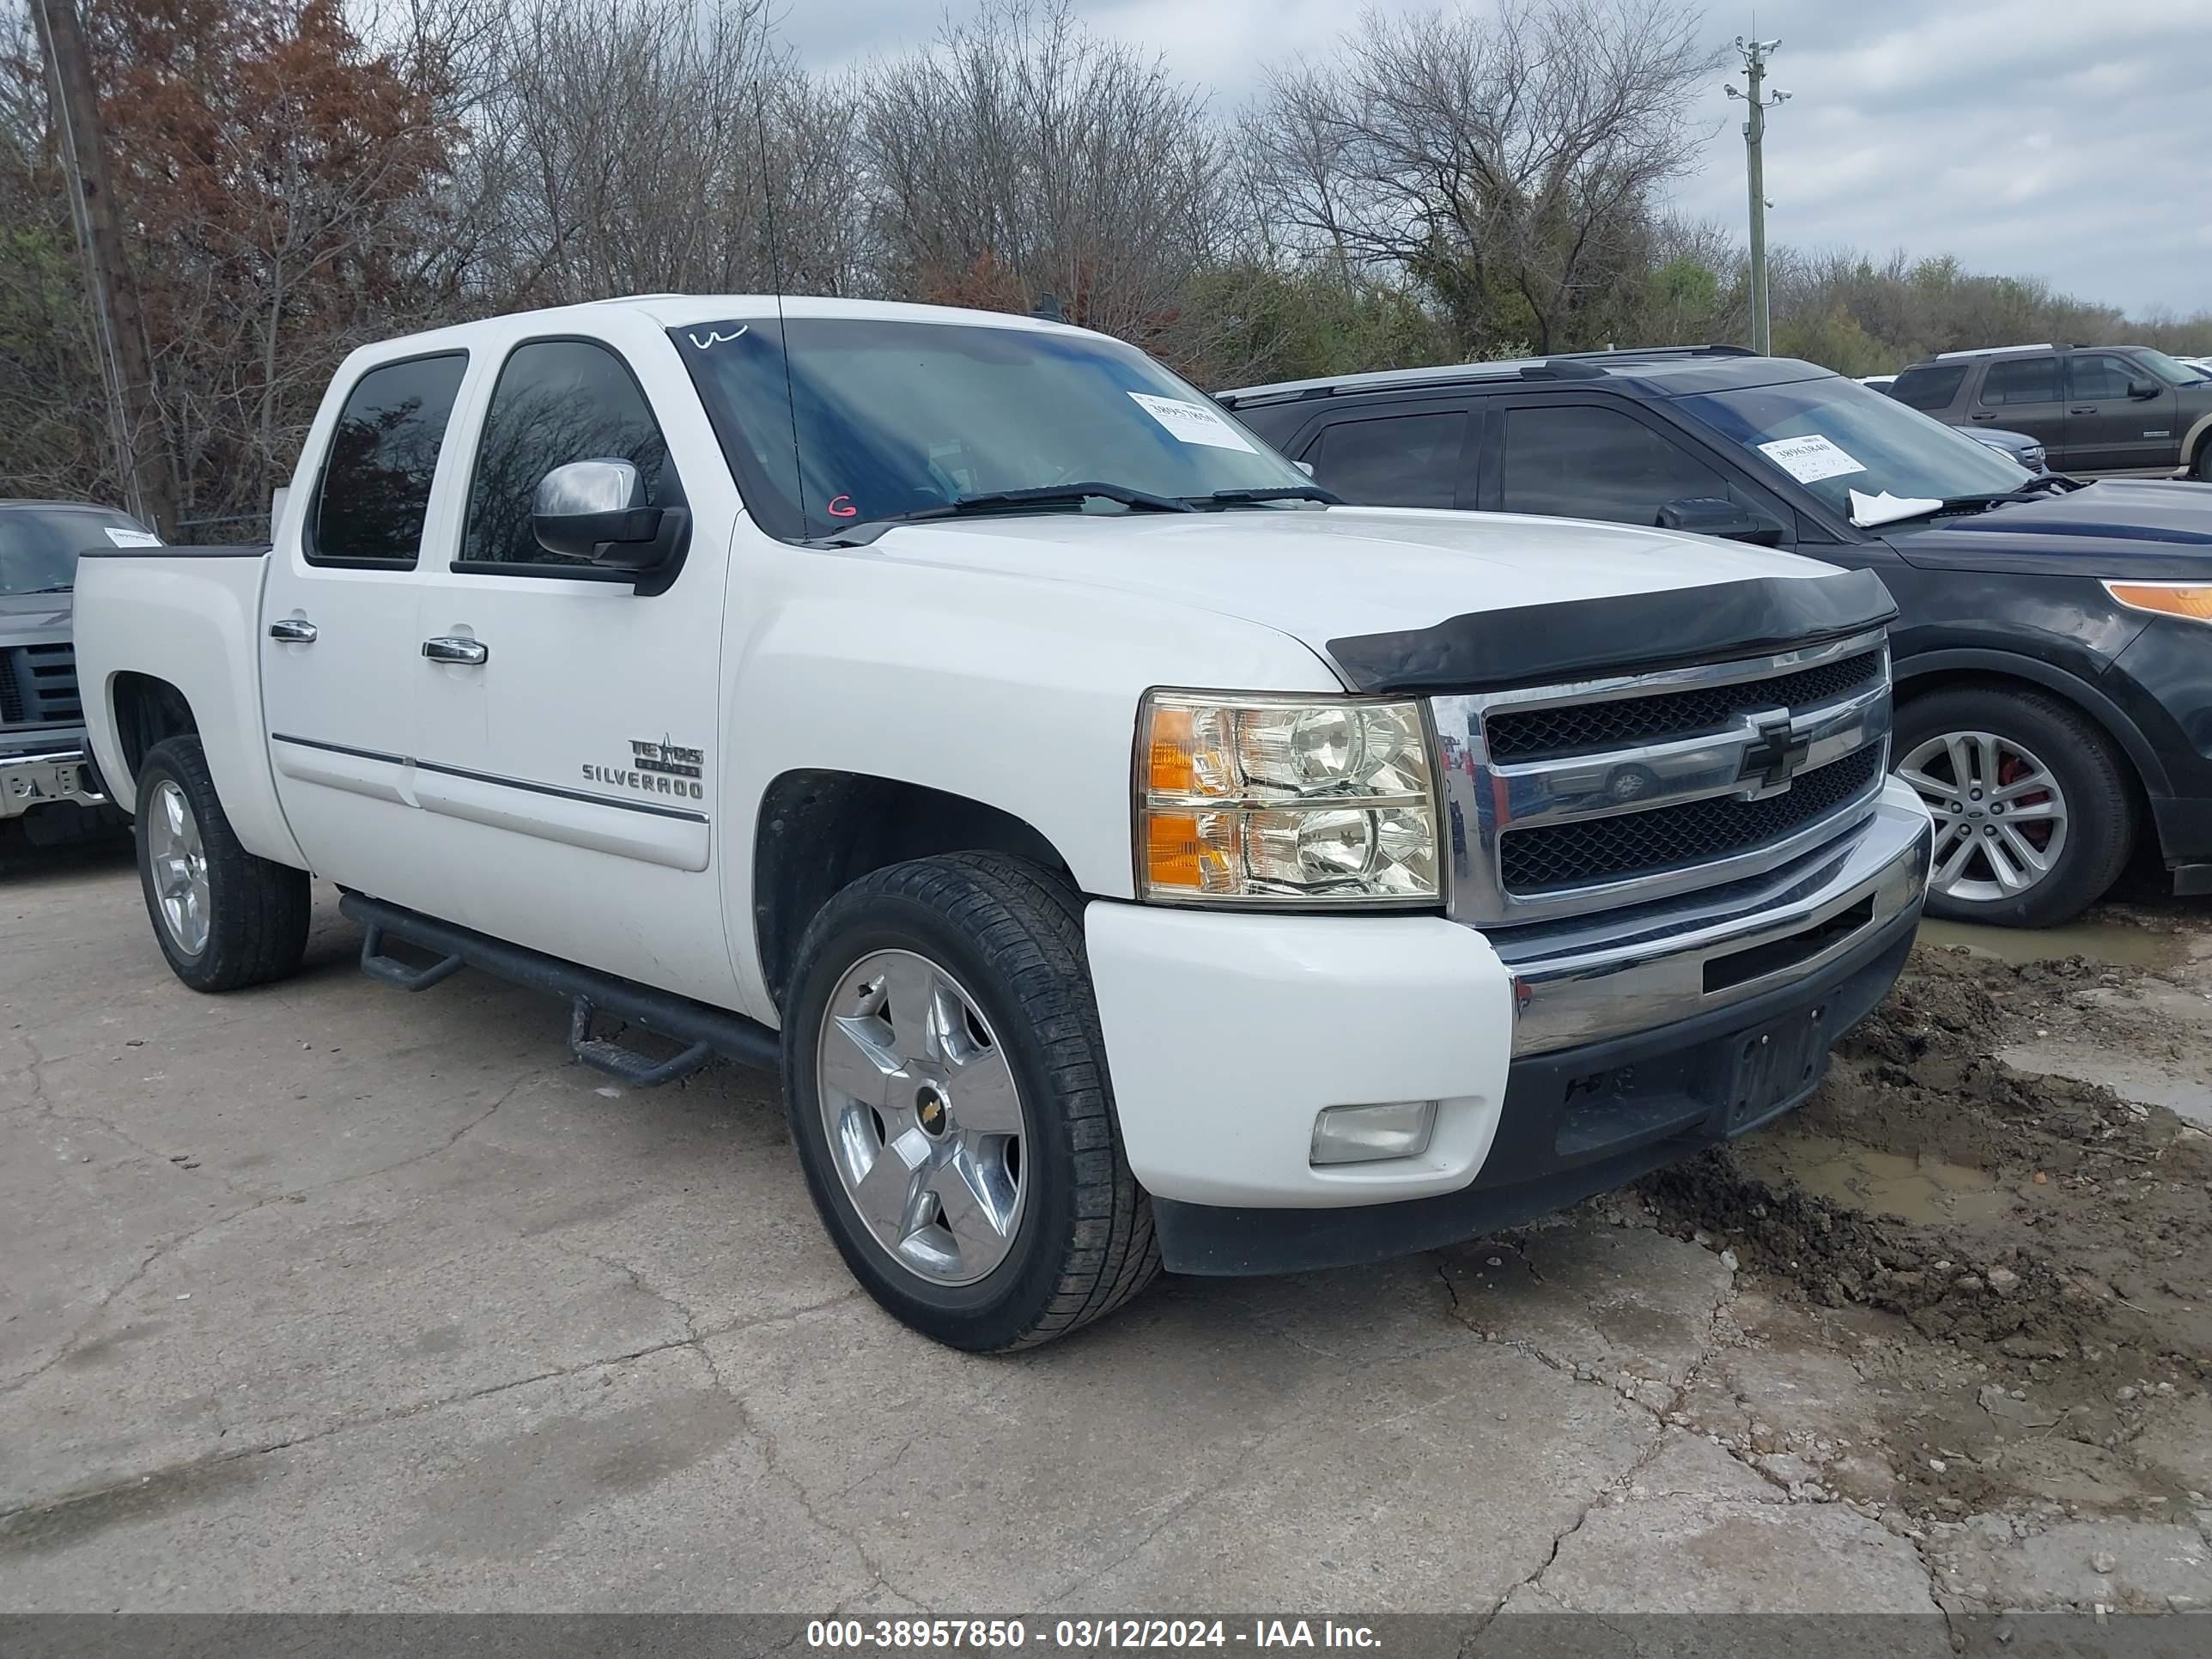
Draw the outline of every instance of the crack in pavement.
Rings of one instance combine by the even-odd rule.
[[[524,1085],[550,1069],[534,1067],[511,1083],[488,1108],[450,1134],[441,1145],[371,1170],[356,1172],[307,1188],[262,1194],[252,1201],[154,1245],[122,1281],[96,1301],[85,1319],[48,1358],[0,1386],[0,1398],[14,1394],[66,1360],[88,1339],[112,1304],[160,1261],[206,1233],[279,1202],[303,1202],[307,1197],[391,1172],[442,1155],[489,1119]],[[168,1158],[118,1132],[119,1138],[170,1168]],[[43,1108],[46,1114],[69,1121],[81,1115],[62,1113],[48,1103]],[[223,1184],[241,1194],[251,1191],[225,1181]],[[106,1124],[104,1120],[81,1114],[83,1121]],[[36,1079],[40,1093],[43,1096],[43,1079]]]

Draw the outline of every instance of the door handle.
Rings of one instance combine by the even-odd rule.
[[[268,628],[269,637],[287,643],[313,644],[318,637],[318,629],[313,623],[302,618],[285,618],[273,621]]]
[[[2100,412],[2098,405],[2069,407],[2068,413],[2075,415],[2093,415]]]
[[[422,647],[422,655],[431,661],[461,665],[482,665],[489,659],[488,646],[474,639],[455,636],[440,636],[423,641]]]
[[[1974,421],[1985,422],[1995,420],[1996,416],[1995,412],[1981,411],[1970,411],[1970,418]]]

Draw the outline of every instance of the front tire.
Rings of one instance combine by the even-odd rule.
[[[811,922],[799,947],[783,1026],[783,1072],[791,1128],[813,1200],[849,1269],[881,1305],[910,1328],[954,1347],[986,1352],[1031,1346],[1066,1334],[1131,1300],[1160,1270],[1148,1201],[1128,1170],[1114,1117],[1104,1049],[1084,954],[1080,900],[1042,867],[1008,855],[969,853],[915,860],[872,872],[840,892]]]
[[[196,735],[164,739],[148,752],[139,769],[135,836],[142,888],[157,940],[177,977],[196,991],[217,994],[285,977],[297,969],[304,953],[312,908],[307,872],[259,858],[243,848],[228,823]]]
[[[2138,812],[2122,761],[2103,732],[2073,707],[2039,692],[1971,684],[1936,691],[1907,702],[1898,712],[1893,743],[1895,771],[1916,789],[1936,818],[1936,846],[1926,910],[1939,918],[2019,927],[2045,927],[2069,921],[2107,892],[2126,866],[2137,838]]]
[[[2212,436],[2209,436],[2198,447],[2191,475],[2198,482],[2212,483]]]

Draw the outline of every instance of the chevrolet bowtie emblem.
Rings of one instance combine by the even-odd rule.
[[[1754,722],[1753,741],[1744,752],[1738,781],[1754,786],[1759,794],[1776,793],[1787,788],[1809,752],[1809,739],[1794,737],[1791,720],[1785,714],[1776,714]]]

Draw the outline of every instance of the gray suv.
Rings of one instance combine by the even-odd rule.
[[[88,749],[71,635],[73,586],[78,555],[88,546],[157,544],[158,538],[125,513],[87,503],[0,500],[0,823],[18,819],[33,844],[68,840],[123,818],[106,798]]]
[[[2159,351],[2139,346],[2088,346],[2046,343],[1947,353],[1905,368],[1888,391],[1891,396],[1948,424],[1968,430],[1996,426],[2027,434],[2045,444],[2051,469],[2068,473],[2182,475],[2212,482],[2212,375]]]

